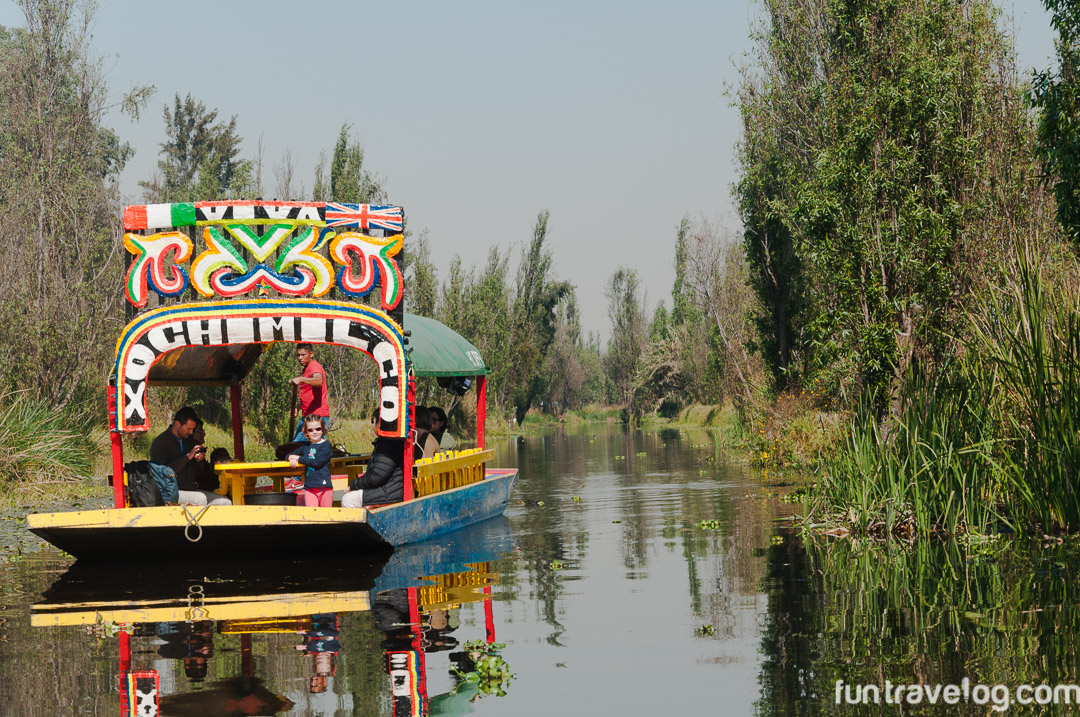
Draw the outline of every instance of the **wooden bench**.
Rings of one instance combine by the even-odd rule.
[[[462,451],[450,451],[437,454],[431,457],[422,459],[415,464],[416,474],[413,480],[414,496],[418,498],[484,480],[487,461],[493,458],[495,451],[476,448]]]

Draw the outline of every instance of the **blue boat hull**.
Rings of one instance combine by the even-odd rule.
[[[480,482],[409,501],[369,510],[367,525],[385,542],[396,546],[420,541],[503,514],[518,475],[516,470],[489,470],[486,478]]]

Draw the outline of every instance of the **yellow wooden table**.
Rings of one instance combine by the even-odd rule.
[[[371,455],[369,452],[362,454],[354,454],[332,458],[330,463],[332,480],[333,478],[335,490],[343,489],[355,478],[366,471],[367,465]]]
[[[223,464],[215,468],[221,484],[227,486],[234,505],[244,505],[244,493],[253,490],[258,477],[268,477],[272,479],[274,491],[284,492],[284,478],[289,477],[303,477],[306,467],[301,464],[294,468],[287,461],[236,462]],[[339,482],[346,484],[365,470],[370,454],[356,454],[333,458],[330,463],[332,475],[338,478],[334,485]]]
[[[306,466],[300,465],[294,468],[286,461],[266,461],[264,462],[238,462],[223,464],[215,468],[222,485],[228,487],[230,496],[234,505],[244,505],[244,493],[254,488],[256,479],[263,476],[272,478],[275,491],[282,492],[284,488],[284,477],[302,477]]]

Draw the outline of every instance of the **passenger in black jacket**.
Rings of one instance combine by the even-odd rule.
[[[375,440],[373,450],[366,472],[352,481],[342,499],[341,507],[350,508],[398,502],[403,501],[404,489],[403,460],[404,456],[404,439],[379,437]]]
[[[150,461],[173,469],[176,475],[178,491],[178,502],[201,506],[206,505],[230,505],[232,501],[225,497],[200,488],[197,481],[198,464],[205,462],[205,447],[192,439],[199,420],[194,410],[190,407],[183,407],[177,412],[171,425],[152,441],[149,456]]]

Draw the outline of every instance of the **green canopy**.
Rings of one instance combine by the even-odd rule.
[[[404,330],[412,333],[408,340],[409,358],[414,374],[418,376],[465,376],[486,375],[488,370],[477,348],[462,336],[438,321],[413,314],[404,313]]]

